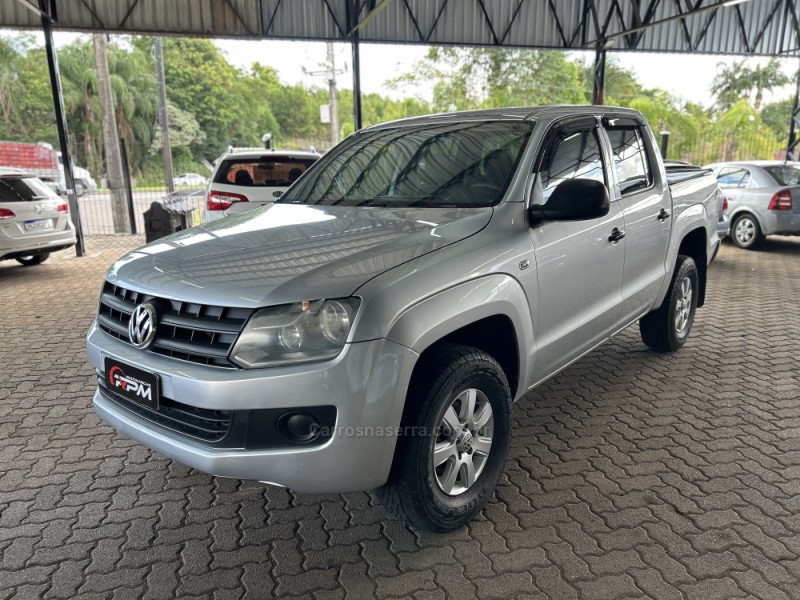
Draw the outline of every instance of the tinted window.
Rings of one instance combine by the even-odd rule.
[[[265,156],[260,158],[236,159],[230,159],[224,160],[217,172],[214,181],[219,183],[251,187],[287,187],[296,181],[316,160],[275,156]],[[194,174],[186,174],[185,177],[198,177]]]
[[[330,205],[375,206],[476,207],[498,204],[510,182],[532,127],[529,122],[495,121],[414,125],[363,131],[352,136],[333,150],[298,184],[282,197],[279,202]]]
[[[748,182],[750,178],[750,174],[748,170],[741,168],[723,168],[717,176],[718,185],[722,188],[735,188],[744,187]]]
[[[602,158],[599,141],[595,128],[572,133],[566,132],[560,133],[547,151],[541,171],[541,182],[544,200],[546,200],[558,184],[567,179],[580,178],[590,179],[605,183]]]
[[[650,187],[652,180],[652,176],[644,144],[638,128],[634,127],[607,128],[607,132],[611,146],[615,170],[622,195]]]
[[[50,198],[57,197],[54,191],[35,177],[0,177],[0,202],[12,202],[29,201],[44,198]]]
[[[779,185],[800,185],[800,167],[786,164],[777,166],[765,167],[765,169]]]

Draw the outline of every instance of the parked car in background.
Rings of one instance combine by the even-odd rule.
[[[87,169],[73,165],[72,169],[76,195],[80,197],[89,192],[94,192],[99,189],[96,182]],[[61,160],[61,153],[58,151],[59,169],[59,187],[66,191],[66,184],[63,164]]]
[[[706,166],[714,172],[727,206],[726,221],[730,224],[729,233],[733,242],[741,248],[752,249],[758,247],[768,235],[800,235],[800,162],[774,161],[743,161],[716,163]]]
[[[228,215],[248,211],[265,205],[274,201],[290,186],[302,176],[305,171],[319,159],[320,155],[314,152],[269,150],[262,149],[237,149],[220,158],[211,179],[207,194],[205,221],[218,219]]]
[[[164,455],[211,474],[276,483],[300,493],[330,494],[379,488],[386,507],[418,527],[442,532],[463,526],[486,506],[503,471],[512,433],[512,403],[626,327],[638,322],[643,342],[658,352],[678,351],[688,340],[696,310],[705,303],[707,267],[717,253],[718,186],[710,171],[688,168],[674,174],[662,164],[654,137],[640,112],[606,106],[538,106],[419,117],[363,129],[336,146],[281,196],[264,208],[172,234],[125,256],[108,270],[87,340],[88,355],[99,377],[93,408],[107,424]],[[289,158],[261,170],[271,157],[264,153],[222,161],[221,174],[247,172],[265,187],[268,173],[287,173]]]
[[[76,243],[75,229],[70,219],[68,203],[38,178],[21,170],[0,167],[0,260],[15,259],[24,266],[36,265],[45,261],[52,252],[69,248]]]
[[[207,184],[208,180],[200,174],[194,173],[185,173],[173,179],[173,185],[176,187],[196,187],[198,188],[203,187]]]

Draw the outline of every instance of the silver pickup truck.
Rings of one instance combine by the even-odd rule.
[[[388,508],[417,527],[443,532],[463,525],[481,511],[492,495],[509,451],[512,402],[637,320],[644,343],[659,353],[682,347],[706,293],[706,271],[718,248],[717,181],[705,171],[685,168],[672,175],[665,170],[651,132],[638,112],[608,107],[552,106],[437,115],[382,124],[353,134],[313,165],[275,204],[178,233],[137,249],[113,264],[102,288],[97,316],[87,336],[88,354],[99,379],[93,407],[107,424],[164,455],[217,476],[259,480],[315,495],[377,488]]]

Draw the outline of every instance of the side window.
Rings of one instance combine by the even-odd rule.
[[[750,174],[748,170],[743,168],[736,168],[728,167],[722,169],[717,176],[717,180],[720,188],[741,188],[746,186],[750,178]]]
[[[565,180],[576,178],[590,179],[605,183],[602,155],[599,140],[596,129],[592,128],[574,132],[560,132],[548,150],[540,173],[543,198],[545,202],[557,185]]]
[[[648,188],[652,183],[652,174],[641,134],[638,127],[622,127],[614,128],[610,127],[606,129],[610,141],[615,170],[622,195]]]

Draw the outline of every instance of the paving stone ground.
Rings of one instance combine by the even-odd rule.
[[[21,268],[10,262],[0,264],[0,598],[158,599],[303,597],[308,598],[540,598],[590,600],[632,598],[707,600],[750,597],[776,600],[800,597],[800,242],[776,237],[759,252],[744,252],[726,243],[710,271],[710,293],[687,346],[675,355],[657,356],[647,350],[632,327],[516,404],[513,449],[496,496],[482,516],[468,527],[448,535],[416,534],[388,515],[372,493],[307,498],[256,483],[212,478],[159,456],[101,424],[89,407],[95,379],[85,357],[83,337],[93,316],[105,267],[140,239],[127,237],[88,238],[89,257],[80,259],[65,251],[38,268]]]

